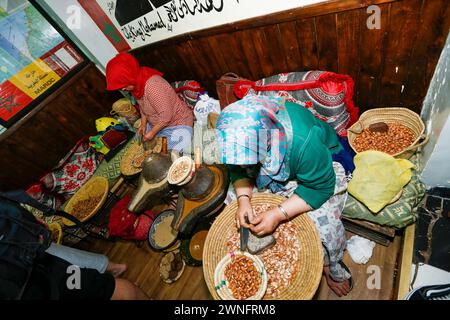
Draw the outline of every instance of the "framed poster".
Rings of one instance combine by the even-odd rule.
[[[53,92],[74,73],[87,63],[87,59],[50,19],[36,6],[29,1],[21,0],[8,0],[0,2],[0,125],[8,128],[37,106],[46,97]]]

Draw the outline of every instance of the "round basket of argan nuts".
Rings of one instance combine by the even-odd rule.
[[[266,292],[267,286],[267,275],[262,260],[258,257],[245,252],[235,251],[237,252],[230,252],[220,261],[215,270],[214,277],[215,288],[217,293],[222,300],[261,300]]]
[[[351,126],[348,130],[348,141],[353,150],[357,153],[369,150],[375,150],[383,152],[398,158],[409,159],[417,150],[417,149],[428,142],[428,137],[425,133],[425,126],[419,115],[412,111],[406,108],[378,108],[364,112],[356,123]]]

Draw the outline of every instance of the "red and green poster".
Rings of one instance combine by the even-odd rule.
[[[68,73],[84,60],[72,47],[28,1],[5,1],[0,4],[0,125],[9,127],[23,116],[32,103],[36,99],[58,82]]]

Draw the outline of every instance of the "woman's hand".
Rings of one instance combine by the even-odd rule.
[[[144,135],[143,136],[143,142],[152,140],[155,136],[154,132],[152,131],[150,131]]]
[[[141,125],[138,129],[138,136],[142,136],[142,138],[145,134],[146,129],[145,125]]]
[[[155,124],[151,129],[150,131],[146,133],[143,137],[143,142],[152,140],[164,127],[164,125],[160,124]]]
[[[256,235],[261,236],[273,233],[276,228],[284,219],[282,213],[276,208],[267,211],[253,218],[252,225],[250,228],[252,232]]]
[[[245,220],[245,216],[247,216],[250,222],[252,221],[253,217],[253,211],[250,200],[248,197],[240,197],[238,200],[238,209],[236,215],[236,219],[237,227],[240,228],[240,225],[241,226],[245,227],[250,229],[251,225],[247,224]]]
[[[144,114],[141,111],[141,121],[140,125],[138,129],[138,136],[142,136],[143,137],[145,135],[147,126],[147,120]]]
[[[288,199],[284,201],[281,205],[287,215],[287,218],[280,208],[276,207],[261,214],[250,221],[253,226],[250,228],[252,232],[259,236],[265,235],[273,232],[279,224],[283,221],[294,218],[298,215],[313,210],[302,198],[295,194]]]

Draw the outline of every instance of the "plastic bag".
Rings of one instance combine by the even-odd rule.
[[[199,99],[195,106],[194,110],[194,114],[196,118],[198,123],[206,126],[208,121],[208,114],[212,112],[220,114],[221,110],[220,105],[218,100],[212,98],[206,93],[199,96]]]

